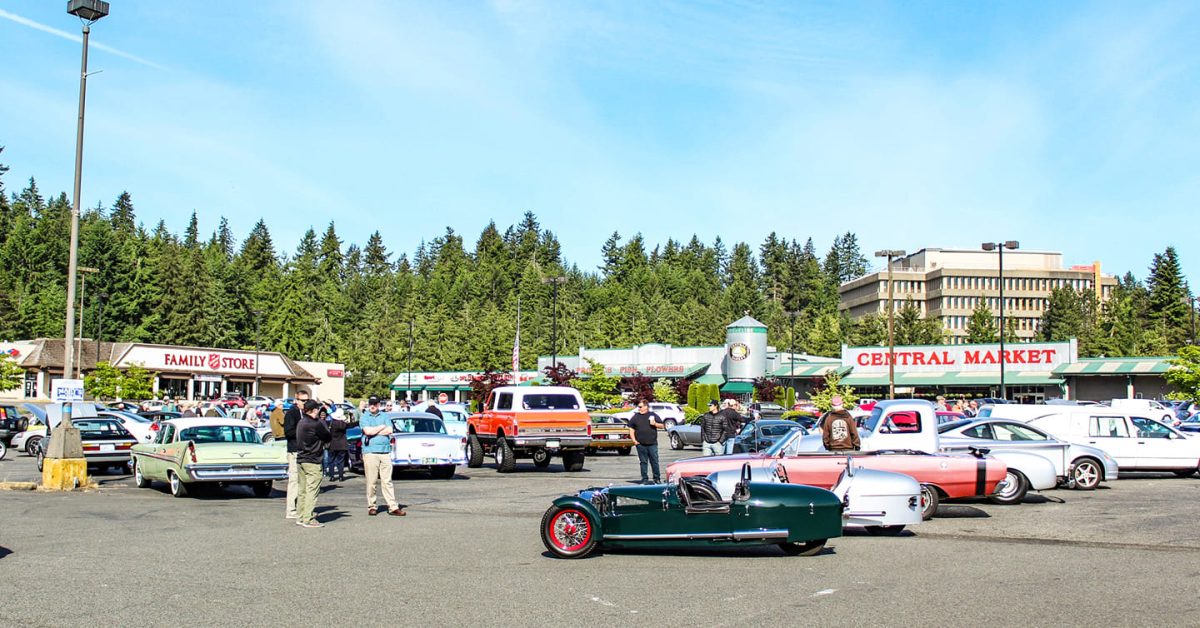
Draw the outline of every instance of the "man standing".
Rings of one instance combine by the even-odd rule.
[[[973,418],[977,417],[979,409],[977,400],[971,400],[967,407],[964,411],[964,415],[968,418]]]
[[[380,412],[380,398],[372,395],[368,400],[367,409],[359,420],[363,436],[362,459],[367,482],[366,486],[368,509],[368,514],[372,516],[378,514],[377,504],[377,492],[381,491],[388,508],[388,514],[392,516],[406,516],[406,511],[399,506],[395,497],[392,479],[391,445],[390,436],[393,432],[390,420],[386,415]]]
[[[724,454],[732,454],[733,443],[736,435],[740,433],[743,425],[743,418],[737,409],[738,402],[734,399],[726,399],[723,403],[723,408],[719,414],[722,415],[726,424],[726,439],[724,442]]]
[[[702,454],[706,456],[721,455],[724,451],[725,443],[728,437],[725,418],[719,411],[719,403],[713,399],[709,404],[709,412],[704,415],[701,420]]]
[[[860,449],[861,444],[855,421],[851,415],[844,409],[842,396],[836,395],[831,398],[832,409],[825,417],[822,431],[824,448],[830,452],[846,451],[856,451]]]
[[[319,528],[325,526],[315,519],[314,511],[322,477],[322,463],[326,444],[331,440],[331,434],[320,417],[321,404],[313,400],[306,400],[304,404],[303,415],[296,427],[296,440],[297,444],[296,461],[298,473],[299,493],[297,501],[297,525],[307,528]]]
[[[285,413],[283,421],[288,463],[288,481],[286,495],[286,518],[291,519],[297,518],[297,500],[299,492],[298,471],[296,457],[299,448],[296,439],[296,429],[303,415],[303,407],[309,399],[309,393],[307,389],[301,389],[297,391],[294,403]]]
[[[653,470],[653,480],[655,484],[660,483],[661,479],[659,460],[657,442],[658,444],[657,430],[663,427],[657,414],[649,411],[648,402],[644,399],[638,401],[636,411],[628,421],[630,436],[635,441],[639,460],[642,485],[649,483],[647,468],[648,463]]]
[[[331,415],[329,427],[332,437],[328,447],[328,477],[331,482],[335,480],[345,481],[345,474],[348,452],[348,441],[346,435],[349,425],[343,418],[340,410]]]

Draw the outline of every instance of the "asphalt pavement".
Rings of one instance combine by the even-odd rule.
[[[541,544],[537,524],[552,498],[589,486],[637,480],[637,456],[589,456],[584,473],[565,473],[557,463],[545,472],[522,460],[516,473],[500,475],[490,463],[441,481],[414,472],[395,482],[408,517],[367,516],[362,478],[325,485],[317,504],[324,529],[303,529],[284,519],[283,492],[261,500],[240,487],[176,500],[160,485],[136,490],[128,476],[101,476],[98,490],[65,494],[24,491],[0,492],[0,578],[8,593],[0,603],[0,625],[245,626],[417,623],[430,626],[579,624],[664,625],[930,624],[947,625],[1196,625],[1200,586],[1200,538],[1193,531],[1200,512],[1200,479],[1148,474],[1113,482],[1094,492],[1059,490],[1030,495],[1022,505],[1005,507],[983,501],[943,504],[936,518],[891,539],[855,533],[831,540],[821,556],[788,558],[773,547],[681,552],[608,552],[583,560],[551,559]],[[36,477],[31,458],[11,453],[0,465],[0,480]],[[670,451],[663,439],[662,462],[699,454],[699,450]]]

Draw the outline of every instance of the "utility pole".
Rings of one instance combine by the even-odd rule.
[[[410,402],[414,401],[413,394],[413,385],[412,380],[413,368],[414,330],[414,320],[410,319],[409,324],[408,366],[407,383],[407,389],[405,393],[405,399]]]
[[[557,360],[557,303],[558,285],[566,283],[567,279],[565,276],[542,278],[542,283],[548,283],[552,285],[552,355],[551,370],[557,372],[558,363]]]
[[[892,271],[893,259],[906,256],[905,250],[889,249],[877,251],[874,256],[887,258],[887,279],[888,293],[887,298],[888,320],[888,342],[889,350],[888,357],[889,379],[889,399],[895,399],[895,357],[894,318],[894,299]]]
[[[81,378],[82,372],[83,358],[82,341],[84,326],[86,295],[86,275],[98,273],[100,269],[89,267],[78,267],[78,271],[80,275],[80,290],[78,320],[78,329],[74,341],[76,345],[76,362],[75,379]],[[99,354],[97,351],[97,363],[99,360]]]
[[[260,388],[261,384],[260,367],[261,356],[260,331],[262,311],[253,309],[252,314],[254,316],[255,328],[255,379],[253,396],[260,396]]]
[[[1000,391],[1000,398],[1007,400],[1006,377],[1005,334],[1006,335],[1005,319],[1003,250],[1015,250],[1019,248],[1019,241],[1012,240],[1003,242],[986,242],[981,245],[982,251],[998,251],[999,309],[999,316],[1000,330],[999,339]]]

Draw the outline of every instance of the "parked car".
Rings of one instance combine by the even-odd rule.
[[[786,410],[780,405],[773,402],[754,402],[748,405],[751,415],[759,419],[779,419]]]
[[[648,409],[653,413],[657,414],[663,424],[665,429],[669,429],[673,426],[686,424],[686,416],[684,411],[679,405],[671,403],[651,402]],[[629,420],[636,411],[635,409],[630,409],[613,415],[621,419]]]
[[[125,429],[131,433],[139,442],[148,442],[152,441],[157,430],[152,429],[153,421],[145,417],[128,411],[107,410],[97,411],[97,416],[104,418],[109,418],[120,421]]]
[[[1146,399],[1112,399],[1109,403],[1109,407],[1118,411],[1126,412],[1132,415],[1148,417],[1173,426],[1179,422],[1175,415],[1174,408],[1165,406],[1156,400]]]
[[[164,422],[155,441],[134,446],[131,451],[135,484],[140,488],[150,487],[155,480],[167,482],[172,496],[183,497],[198,484],[219,485],[245,485],[251,488],[255,496],[266,497],[271,494],[273,481],[287,479],[287,460],[286,447],[262,443],[254,429],[244,421],[226,418],[202,417],[170,419]]]
[[[1200,465],[1200,438],[1192,438],[1154,419],[1126,414],[1115,409],[1097,407],[1076,409],[1029,420],[1028,424],[1041,429],[1061,439],[1102,449],[1117,461],[1122,474],[1128,471],[1171,471],[1183,478],[1194,474]]]
[[[28,425],[30,420],[30,414],[27,410],[25,411],[19,406],[15,404],[0,404],[0,444],[8,445],[17,434],[24,431]]]
[[[1177,429],[1185,433],[1195,433],[1200,432],[1200,412],[1198,412],[1190,415],[1181,421],[1181,422]]]
[[[394,475],[402,470],[423,469],[428,470],[433,478],[448,479],[453,477],[457,466],[466,464],[466,437],[448,434],[443,421],[430,414],[422,412],[394,412],[385,414],[392,424],[391,447],[391,458]]]
[[[247,404],[247,400],[239,393],[225,393],[218,403],[219,403],[227,407],[236,408],[244,408]]]
[[[966,418],[964,413],[953,411],[936,411],[937,420],[939,424],[945,424],[961,420]]]
[[[701,447],[702,440],[701,435],[701,425],[698,423],[689,424],[685,423],[681,423],[666,428],[666,430],[671,449],[677,450],[681,450],[688,446]]]
[[[1012,420],[991,418],[987,419],[967,419],[940,425],[938,429],[942,451],[961,452],[966,451],[971,447],[983,447],[994,453],[1001,451],[1023,451],[1043,456],[1053,464],[1058,482],[1068,487],[1083,490],[1093,490],[1103,481],[1117,480],[1119,469],[1117,461],[1101,449],[1084,445],[1073,444],[1056,438],[1034,426]]]
[[[466,437],[468,433],[467,420],[470,414],[465,405],[454,403],[447,403],[443,404],[434,404],[442,414],[442,419],[448,434],[461,437]],[[413,412],[425,412],[431,404],[428,402],[423,402],[411,408]]]
[[[586,448],[591,445],[591,421],[579,391],[568,386],[502,386],[491,391],[481,406],[481,411],[468,417],[468,467],[475,468],[482,466],[484,455],[492,452],[499,473],[514,472],[517,458],[531,458],[538,469],[548,467],[554,455],[559,455],[567,472],[583,471]]]
[[[872,535],[897,535],[907,526],[921,523],[920,484],[912,478],[903,474],[864,468],[849,463],[831,491],[844,502],[843,526],[863,527]],[[742,470],[729,469],[712,473],[708,477],[724,499],[731,499]],[[768,467],[751,468],[751,481],[789,483],[789,478],[783,465],[775,464]]]
[[[137,440],[124,428],[119,420],[107,418],[90,417],[71,420],[71,425],[79,429],[85,462],[89,468],[107,468],[116,467],[124,470],[129,464],[131,448],[137,444]],[[42,471],[45,458],[45,453],[56,432],[51,430],[50,436],[38,447],[36,455],[38,470]]]
[[[747,467],[730,500],[724,500],[708,477],[681,477],[667,484],[588,488],[576,494],[557,498],[543,516],[540,527],[542,541],[552,555],[562,558],[582,558],[606,547],[644,548],[738,547],[775,544],[788,555],[815,555],[823,549],[828,539],[842,535],[842,501],[833,492],[809,486],[751,481],[751,468]]]
[[[801,425],[794,421],[788,420],[764,420],[749,422],[734,439],[733,453],[757,452],[768,449],[778,440],[796,430],[807,433]]]
[[[623,420],[608,414],[598,413],[589,413],[592,421],[592,443],[586,450],[589,455],[600,450],[614,450],[623,455],[629,455],[635,444],[634,440],[630,437],[627,423]]]

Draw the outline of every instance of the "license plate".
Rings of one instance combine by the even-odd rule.
[[[115,451],[115,446],[111,444],[102,444],[98,447],[100,452],[111,452]]]
[[[422,464],[434,464],[438,461],[434,458],[422,458]]]
[[[560,447],[560,440],[548,440],[546,444],[546,448],[551,449],[556,449]]]
[[[615,434],[610,434],[612,435],[608,435],[608,438],[613,440],[617,440],[621,439],[621,435]]]

